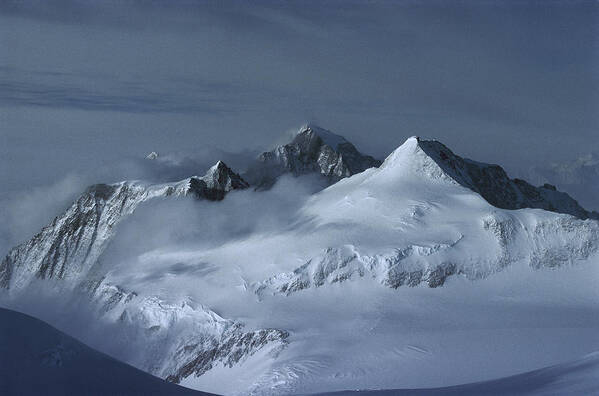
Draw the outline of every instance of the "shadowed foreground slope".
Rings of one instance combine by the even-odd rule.
[[[5,395],[172,395],[196,395],[200,396],[209,394],[188,389],[162,380],[92,349],[43,322],[27,315],[6,309],[0,309],[0,394]]]

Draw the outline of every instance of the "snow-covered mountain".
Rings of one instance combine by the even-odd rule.
[[[35,314],[105,352],[153,374],[195,389],[228,394],[272,394],[382,388],[436,387],[485,380],[531,370],[599,350],[598,292],[599,222],[566,194],[509,178],[501,167],[462,159],[438,142],[411,138],[389,155],[377,169],[377,161],[360,155],[347,140],[312,126],[302,129],[291,144],[276,150],[277,178],[310,172],[326,176],[334,184],[302,201],[284,220],[248,227],[215,243],[209,227],[218,215],[220,225],[239,223],[238,212],[258,223],[263,219],[251,217],[257,202],[279,202],[278,182],[258,178],[257,191],[221,162],[203,176],[163,185],[129,182],[91,187],[67,212],[31,240],[13,249],[0,265],[1,303]],[[117,242],[133,234],[146,240],[159,231],[175,235],[193,228],[195,240],[156,246],[145,245],[114,248]],[[126,227],[141,216],[152,216],[165,209],[184,212],[149,227]],[[280,180],[301,183],[301,177]]]
[[[89,395],[195,395],[200,396],[209,394],[177,386],[150,375],[92,349],[41,321],[24,314],[0,308],[0,355],[2,359],[0,366],[0,395],[42,395],[54,396],[82,394]]]
[[[286,173],[290,173],[296,176],[312,172],[320,173],[331,184],[341,179],[363,171],[371,167],[379,166],[381,162],[370,156],[361,154],[354,145],[344,138],[318,126],[309,124],[300,128],[298,132],[290,143],[277,146],[273,150],[262,153],[244,176],[252,184],[261,189],[270,188],[279,176]]]
[[[431,287],[442,286],[448,276],[459,274],[472,279],[484,277],[520,260],[526,260],[532,268],[554,267],[589,258],[599,250],[599,221],[583,222],[571,216],[546,217],[535,212],[515,212],[493,209],[489,202],[497,202],[497,207],[516,209],[526,205],[544,205],[548,200],[528,200],[515,183],[508,178],[500,167],[463,160],[436,141],[423,141],[414,136],[392,153],[378,169],[374,168],[338,183],[316,195],[303,210],[312,222],[320,225],[345,224],[346,244],[328,247],[292,272],[279,274],[260,284],[257,294],[270,290],[288,295],[293,292],[365,276],[371,277],[390,287],[413,286],[424,283]],[[569,197],[561,192],[566,197],[548,208],[567,212],[579,206]],[[367,249],[361,249],[353,241],[367,239],[363,234],[375,231],[378,240],[370,243]],[[582,217],[586,219],[587,212],[580,208]],[[471,190],[482,193],[472,195]]]

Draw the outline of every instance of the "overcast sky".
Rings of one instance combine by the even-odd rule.
[[[396,1],[246,2],[141,2],[131,1],[98,2],[92,1],[0,2],[0,180],[4,194],[59,183],[131,157],[142,157],[152,150],[162,153],[217,147],[227,151],[254,150],[268,147],[287,131],[309,120],[347,137],[365,152],[382,158],[411,135],[438,138],[459,154],[483,161],[500,163],[510,169],[546,162],[566,160],[599,149],[598,74],[599,7],[597,2]],[[109,177],[128,178],[127,170]]]

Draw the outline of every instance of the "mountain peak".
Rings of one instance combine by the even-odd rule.
[[[270,188],[282,174],[289,173],[295,176],[311,173],[316,173],[325,177],[330,185],[341,179],[363,171],[371,167],[379,166],[381,162],[370,156],[360,153],[355,146],[343,137],[321,127],[311,124],[306,124],[300,128],[291,142],[276,147],[272,150],[261,154],[258,158],[256,164],[249,169],[245,176],[251,183],[261,189]]]
[[[293,141],[294,142],[301,142],[306,139],[313,139],[320,138],[323,144],[325,144],[332,148],[333,150],[337,150],[340,144],[347,143],[351,144],[342,136],[325,129],[313,124],[306,124],[299,129]]]
[[[488,202],[494,206],[505,209],[539,208],[550,211],[569,214],[582,219],[591,218],[599,218],[599,214],[587,211],[566,193],[560,192],[553,186],[547,185],[536,187],[521,179],[510,179],[504,169],[498,165],[479,162],[458,156],[442,143],[436,140],[426,140],[413,136],[387,157],[381,168],[401,173],[422,174],[435,179],[449,179],[480,194]]]
[[[209,169],[206,174],[206,176],[219,174],[221,173],[228,174],[233,172],[223,161],[219,160],[218,160],[215,165],[209,168]]]
[[[194,177],[190,178],[189,187],[189,192],[194,194],[199,198],[203,198],[211,200],[222,200],[227,192],[236,189],[244,189],[250,186],[240,175],[236,173],[223,162],[220,160],[208,170],[204,176],[200,177]]]

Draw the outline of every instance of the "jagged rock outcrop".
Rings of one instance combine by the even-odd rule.
[[[201,177],[194,177],[175,183],[153,185],[135,181],[112,184],[99,184],[89,187],[64,214],[55,218],[53,222],[30,240],[12,249],[0,264],[0,288],[22,288],[34,278],[72,279],[72,287],[76,284],[75,280],[84,277],[103,252],[113,235],[113,229],[120,221],[132,213],[141,204],[152,199],[173,196],[193,196],[197,198],[215,201],[222,200],[229,191],[247,188],[249,184],[220,161]]]
[[[579,205],[577,201],[564,192],[557,191],[556,187],[548,184],[536,187],[521,179],[510,179],[505,171],[501,166],[473,161],[456,155],[448,148],[438,141],[415,138],[418,142],[419,147],[432,159],[437,163],[439,167],[458,183],[478,193],[492,205],[500,208],[507,209],[537,208],[555,212],[569,214],[582,219],[592,218],[599,219],[599,213],[587,211]]]
[[[382,162],[370,156],[362,154],[356,149],[354,145],[341,136],[314,125],[306,125],[301,128],[290,143],[278,146],[273,150],[263,153],[259,156],[256,164],[249,169],[244,178],[259,189],[266,189],[271,187],[279,176],[288,172],[296,176],[309,173],[317,173],[323,175],[331,185],[341,179],[361,172],[371,167],[379,166]]]

